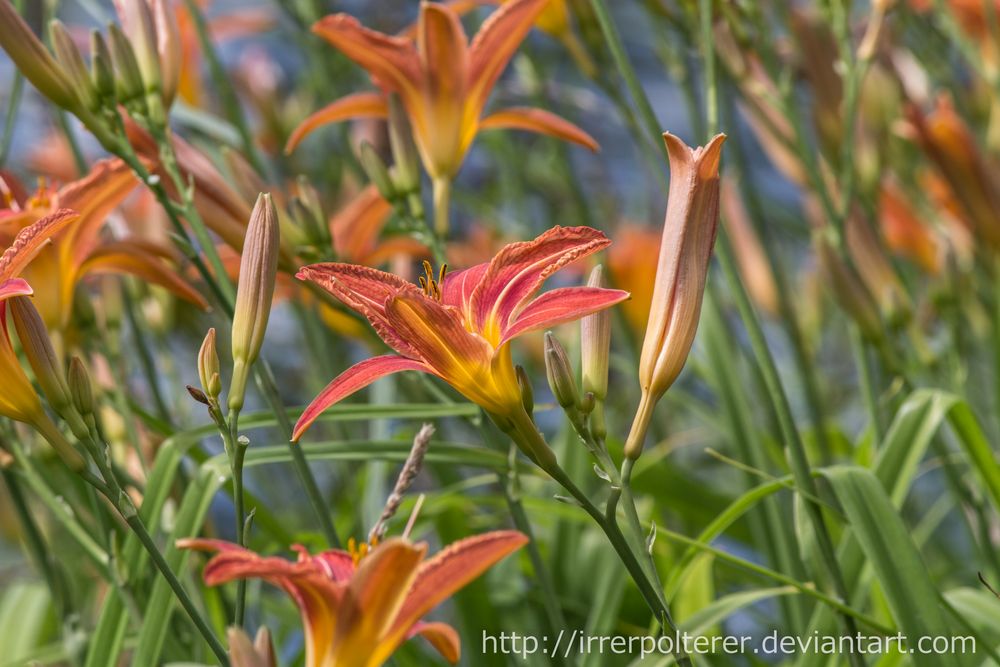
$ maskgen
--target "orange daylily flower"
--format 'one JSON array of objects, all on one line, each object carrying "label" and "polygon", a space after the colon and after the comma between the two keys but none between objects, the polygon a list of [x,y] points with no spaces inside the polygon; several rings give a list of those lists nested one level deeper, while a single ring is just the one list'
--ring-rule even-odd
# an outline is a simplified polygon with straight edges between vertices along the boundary
[{"label": "orange daylily flower", "polygon": [[18,296],[30,296],[33,292],[32,287],[20,275],[54,235],[80,219],[79,213],[66,209],[59,209],[20,230],[0,258],[0,375],[3,379],[4,387],[0,394],[0,415],[31,425],[51,443],[58,453],[71,467],[78,468],[83,466],[83,460],[65,439],[46,413],[32,384],[26,375],[13,348],[7,325],[6,300]]},{"label": "orange daylily flower", "polygon": [[409,236],[395,236],[381,241],[379,237],[392,212],[392,205],[381,196],[374,185],[369,185],[363,189],[342,209],[329,220],[329,227],[333,243],[333,248],[339,258],[352,263],[375,266],[379,265],[399,255],[412,257],[426,252],[426,246]]},{"label": "orange daylily flower", "polygon": [[415,543],[395,537],[362,552],[331,550],[312,556],[301,546],[292,547],[300,554],[296,562],[274,557],[264,557],[234,544],[218,540],[192,539],[178,541],[178,547],[220,552],[206,566],[203,577],[208,585],[217,585],[237,579],[260,578],[286,591],[298,605],[305,630],[306,667],[377,667],[385,663],[404,641],[416,635],[424,636],[449,662],[456,663],[460,656],[460,641],[454,629],[445,623],[421,621],[425,614],[527,542],[527,536],[515,531],[496,531],[458,541],[425,561],[426,543]]},{"label": "orange daylily flower", "polygon": [[942,254],[939,239],[927,223],[920,218],[895,180],[887,179],[882,184],[879,195],[879,219],[881,223],[882,233],[888,248],[898,255],[908,258],[932,275],[938,275],[942,267]]},{"label": "orange daylily flower", "polygon": [[48,327],[54,330],[63,330],[68,326],[72,311],[74,290],[85,275],[105,273],[128,273],[164,287],[184,298],[203,307],[207,304],[201,295],[170,266],[176,254],[170,247],[132,237],[119,240],[106,239],[102,233],[107,217],[136,186],[137,180],[123,161],[114,159],[98,162],[86,177],[68,184],[57,190],[43,185],[26,201],[19,202],[11,197],[0,211],[0,241],[8,241],[21,230],[61,208],[67,208],[80,212],[80,222],[52,237],[52,247],[41,251],[24,270],[24,276],[35,288],[35,302]]},{"label": "orange daylily flower", "polygon": [[337,377],[311,402],[296,425],[292,439],[296,441],[326,408],[386,375],[407,370],[416,370],[436,375],[498,419],[522,414],[523,407],[508,342],[525,333],[576,320],[627,299],[627,292],[593,287],[558,288],[534,298],[546,279],[566,265],[606,248],[611,242],[599,231],[585,227],[566,228],[555,227],[532,241],[508,244],[490,262],[435,278],[426,264],[427,276],[421,279],[422,289],[394,275],[362,266],[334,263],[306,266],[297,274],[300,279],[313,281],[367,318],[383,341],[399,354],[365,359]]},{"label": "orange daylily flower", "polygon": [[540,132],[597,150],[597,142],[577,126],[547,111],[534,108],[508,108],[481,118],[491,89],[549,0],[513,0],[500,8],[484,23],[470,45],[454,8],[436,3],[422,2],[416,37],[388,35],[364,28],[357,19],[346,14],[331,15],[317,22],[312,29],[369,72],[383,92],[355,93],[330,104],[303,121],[290,138],[286,150],[291,151],[314,129],[326,124],[358,117],[387,117],[389,110],[384,92],[397,93],[412,123],[415,141],[429,175],[437,182],[449,180],[456,174],[477,132],[483,129],[512,128]]}]

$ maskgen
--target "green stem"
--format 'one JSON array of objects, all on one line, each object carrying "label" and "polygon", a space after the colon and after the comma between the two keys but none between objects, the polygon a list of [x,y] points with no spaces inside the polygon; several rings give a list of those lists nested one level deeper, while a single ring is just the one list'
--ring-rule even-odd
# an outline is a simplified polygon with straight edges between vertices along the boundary
[{"label": "green stem", "polygon": [[[220,425],[223,429],[224,435],[227,439],[226,447],[230,460],[233,488],[234,511],[236,526],[236,543],[243,547],[247,547],[247,538],[245,534],[246,519],[244,486],[243,481],[243,470],[247,445],[240,441],[238,428],[239,410],[231,410],[229,414],[228,435],[225,435],[225,424]],[[244,626],[247,584],[246,579],[238,579],[237,584],[237,592],[235,605],[234,624],[238,627]]]},{"label": "green stem", "polygon": [[883,430],[870,360],[863,338],[857,325],[849,323],[849,332],[859,376],[862,396],[868,412],[876,445],[881,441]]},{"label": "green stem", "polygon": [[432,179],[434,220],[434,232],[438,239],[442,241],[447,238],[450,228],[450,203],[452,182],[450,177],[446,176],[439,176]]}]

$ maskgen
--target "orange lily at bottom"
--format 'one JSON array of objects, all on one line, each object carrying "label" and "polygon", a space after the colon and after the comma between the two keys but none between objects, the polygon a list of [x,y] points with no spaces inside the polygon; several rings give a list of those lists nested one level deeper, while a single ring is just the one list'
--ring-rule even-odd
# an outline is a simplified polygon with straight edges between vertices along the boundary
[{"label": "orange lily at bottom", "polygon": [[446,623],[421,621],[424,615],[529,540],[517,531],[497,531],[457,541],[426,561],[427,545],[395,537],[362,552],[333,550],[311,555],[298,545],[299,560],[293,562],[282,558],[261,556],[235,544],[217,540],[191,539],[178,541],[178,547],[220,552],[205,567],[204,578],[207,585],[217,585],[237,579],[260,578],[287,591],[300,609],[306,637],[306,667],[377,667],[385,663],[404,641],[419,634],[452,663],[459,661],[460,643],[456,631]]},{"label": "orange lily at bottom", "polygon": [[546,279],[566,265],[606,248],[611,242],[602,232],[586,227],[555,227],[532,241],[508,244],[490,261],[456,273],[432,275],[428,263],[420,287],[394,275],[366,267],[339,263],[316,264],[302,268],[297,277],[317,283],[342,301],[345,305],[366,317],[381,339],[399,354],[374,357],[358,363],[333,380],[308,406],[294,428],[293,440],[297,440],[325,409],[388,374],[414,369],[438,376],[500,421],[523,414],[522,398],[508,343],[520,335],[575,320],[614,305],[628,298],[628,292],[594,287],[572,287],[553,289],[535,298]]}]

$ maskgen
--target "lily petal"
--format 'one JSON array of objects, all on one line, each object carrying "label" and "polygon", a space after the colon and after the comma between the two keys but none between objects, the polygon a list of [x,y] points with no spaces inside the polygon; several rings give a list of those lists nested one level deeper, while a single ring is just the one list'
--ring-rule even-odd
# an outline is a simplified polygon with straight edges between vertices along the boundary
[{"label": "lily petal", "polygon": [[347,306],[366,317],[382,339],[399,353],[412,358],[419,358],[416,348],[395,330],[386,318],[385,307],[387,300],[399,293],[420,293],[419,288],[397,276],[378,270],[356,265],[340,263],[323,263],[303,267],[296,275],[299,279],[314,282],[335,296]]},{"label": "lily petal", "polygon": [[463,97],[466,83],[465,77],[468,57],[468,45],[466,36],[456,12],[448,6],[436,3],[428,3],[421,8],[418,25],[417,46],[425,76],[428,90],[435,101],[444,100],[459,100]]},{"label": "lily petal", "polygon": [[467,269],[447,274],[441,286],[442,296],[442,303],[462,309],[466,313],[470,312],[472,295],[489,267],[489,263],[482,263]]},{"label": "lily petal", "polygon": [[392,205],[382,197],[374,185],[368,185],[358,195],[330,220],[329,226],[335,249],[339,256],[360,263],[368,263],[362,261],[376,246],[379,234],[392,212]]},{"label": "lily petal", "polygon": [[79,276],[95,273],[125,273],[137,276],[160,286],[168,290],[203,309],[208,309],[208,304],[204,297],[192,286],[183,279],[179,273],[159,256],[151,252],[140,243],[133,243],[129,241],[114,242],[99,248],[87,258],[80,267]]},{"label": "lily petal", "polygon": [[59,206],[77,211],[81,217],[80,223],[70,228],[65,235],[63,247],[67,253],[71,253],[80,262],[94,246],[100,229],[104,224],[108,215],[131,193],[138,184],[138,180],[127,165],[121,159],[106,159],[98,162],[86,177],[68,184],[57,192],[57,201]]},{"label": "lily petal", "polygon": [[568,264],[601,250],[611,243],[602,232],[588,227],[554,227],[532,241],[515,243],[505,246],[491,261],[488,269],[472,295],[471,311],[477,330],[482,331],[487,338],[497,344],[511,317],[519,311],[526,300],[535,294],[547,278]]},{"label": "lily petal", "polygon": [[579,144],[595,152],[600,151],[600,146],[594,138],[576,125],[551,112],[542,109],[523,107],[513,107],[501,110],[489,115],[481,121],[479,126],[481,130],[494,129],[519,129],[538,133]]},{"label": "lily petal", "polygon": [[284,149],[286,154],[293,152],[305,137],[316,129],[324,125],[361,117],[385,118],[388,114],[388,108],[384,95],[377,92],[363,92],[348,95],[333,102],[309,116],[296,127],[289,138]]},{"label": "lily petal", "polygon": [[455,629],[446,623],[438,622],[419,622],[414,626],[409,635],[410,637],[418,635],[423,636],[448,662],[455,664],[459,661],[461,654],[461,645],[459,637]]},{"label": "lily petal", "polygon": [[500,7],[482,24],[470,47],[469,81],[471,86],[469,102],[477,117],[484,106],[490,91],[517,49],[530,30],[535,20],[550,0],[513,0]]},{"label": "lily petal", "polygon": [[412,98],[416,96],[416,82],[420,81],[417,54],[412,39],[390,36],[366,28],[354,17],[343,13],[324,17],[313,26],[313,32],[322,37],[360,66],[367,70],[378,86],[399,92],[403,97]]},{"label": "lily petal", "polygon": [[532,301],[518,314],[514,317],[503,334],[501,345],[518,336],[528,332],[551,327],[583,317],[612,306],[629,298],[629,292],[620,290],[591,287],[572,287],[554,289],[543,294]]},{"label": "lily petal", "polygon": [[528,542],[528,537],[518,531],[495,531],[455,542],[422,564],[404,605],[393,624],[390,637],[407,635],[418,620],[444,600],[478,577],[493,565]]},{"label": "lily petal", "polygon": [[386,315],[392,329],[411,344],[421,359],[439,375],[468,397],[474,400],[478,392],[489,379],[488,374],[492,355],[489,345],[483,338],[466,331],[459,310],[441,304],[421,294],[396,294],[386,305]]},{"label": "lily petal", "polygon": [[297,442],[308,427],[328,408],[348,396],[369,385],[380,378],[393,373],[409,370],[430,372],[429,368],[421,362],[394,355],[387,355],[368,359],[360,362],[342,373],[329,383],[304,411],[295,425],[292,437],[292,442]]},{"label": "lily petal", "polygon": [[334,639],[335,651],[330,665],[378,665],[384,662],[369,655],[385,652],[387,657],[394,651],[405,635],[387,642],[383,639],[407,598],[407,594],[414,582],[427,549],[426,543],[414,544],[402,538],[392,538],[381,544],[362,559],[346,590]]},{"label": "lily petal", "polygon": [[17,296],[29,296],[33,294],[33,290],[29,284],[24,280],[20,278],[12,278],[0,283],[0,301]]},{"label": "lily petal", "polygon": [[60,209],[41,219],[20,231],[15,238],[13,243],[0,257],[0,280],[16,276],[35,256],[49,239],[68,225],[79,219],[79,214],[69,209]]}]

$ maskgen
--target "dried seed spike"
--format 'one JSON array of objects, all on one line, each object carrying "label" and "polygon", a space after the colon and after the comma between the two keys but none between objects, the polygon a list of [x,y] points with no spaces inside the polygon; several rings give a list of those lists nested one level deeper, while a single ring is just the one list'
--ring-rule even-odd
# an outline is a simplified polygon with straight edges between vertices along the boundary
[{"label": "dried seed spike", "polygon": [[386,524],[397,512],[406,492],[412,484],[420,470],[429,445],[435,429],[431,424],[424,424],[415,436],[411,450],[405,462],[394,487],[388,498],[383,512],[369,534],[368,541],[379,540],[383,537],[386,529]]}]

